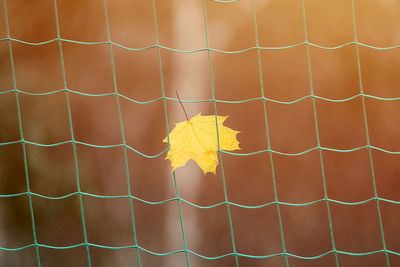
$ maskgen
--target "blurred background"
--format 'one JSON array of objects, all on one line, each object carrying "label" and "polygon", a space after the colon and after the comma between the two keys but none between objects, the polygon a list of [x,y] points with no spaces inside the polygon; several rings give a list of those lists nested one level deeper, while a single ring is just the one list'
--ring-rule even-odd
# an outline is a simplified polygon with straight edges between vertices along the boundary
[{"label": "blurred background", "polygon": [[[392,99],[400,97],[400,53],[398,48],[386,49],[400,44],[400,1],[394,0],[343,0],[304,0],[304,10],[302,0],[254,0],[224,1],[202,0],[135,1],[71,0],[3,0],[0,7],[0,266],[52,266],[90,266],[113,266],[188,266],[256,266],[394,266],[400,266],[400,243],[399,231],[400,207],[394,202],[370,200],[377,197],[400,202],[400,157],[387,151],[400,151],[400,101]],[[239,131],[240,154],[252,154],[244,156],[223,153],[216,175],[204,174],[192,160],[173,175],[163,153],[169,146],[161,141],[177,122],[186,120],[175,94],[177,89],[184,102],[188,116],[214,114],[230,116],[224,125]],[[118,146],[123,142],[143,154]],[[308,97],[312,94],[330,100],[347,100],[338,102]],[[356,96],[362,93],[390,100]],[[251,153],[269,149],[282,153]],[[385,151],[364,148],[368,143]],[[334,250],[358,255],[326,253]],[[245,207],[230,205],[228,210],[225,200]],[[243,255],[270,256],[274,257],[252,258]],[[209,100],[215,96],[217,110]],[[340,151],[315,149],[319,146]],[[180,252],[185,248],[198,254]],[[115,98],[115,90],[125,97]],[[284,203],[266,205],[276,200]],[[243,254],[235,259],[233,252]],[[28,143],[14,142],[23,138]],[[384,248],[396,253],[383,253]],[[275,101],[263,101],[262,96]],[[177,195],[186,201],[176,201]],[[135,250],[135,240],[141,249]],[[335,201],[321,201],[326,197]],[[354,45],[355,40],[365,45]]]}]

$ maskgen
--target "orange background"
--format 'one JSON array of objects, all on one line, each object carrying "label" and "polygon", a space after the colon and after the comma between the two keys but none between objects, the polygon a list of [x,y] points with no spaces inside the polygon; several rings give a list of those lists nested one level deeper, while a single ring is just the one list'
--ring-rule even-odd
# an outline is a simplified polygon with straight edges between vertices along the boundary
[{"label": "orange background", "polygon": [[[399,97],[399,49],[379,50],[359,45],[360,70],[358,70],[351,0],[304,0],[308,42],[331,49],[310,46],[308,59],[301,0],[255,0],[257,31],[254,26],[252,0],[242,0],[232,3],[221,3],[205,0],[207,33],[204,26],[202,0],[155,0],[158,32],[155,31],[152,1],[106,1],[111,42],[124,46],[112,45],[112,55],[108,43],[88,44],[108,41],[104,4],[101,0],[57,1],[60,37],[64,39],[89,43],[61,42],[62,58],[58,41],[37,45],[32,44],[58,38],[54,2],[50,0],[33,1],[14,0],[6,2],[12,50],[16,88],[27,93],[44,93],[66,88],[89,94],[115,93],[115,84],[119,93],[135,101],[149,101],[162,97],[162,89],[167,97],[176,98],[175,91],[185,100],[203,100],[212,98],[212,87],[217,100],[238,101],[261,97],[288,102],[313,94],[330,99],[345,99],[361,93],[381,97]],[[348,203],[363,201],[377,196],[399,202],[399,156],[375,150],[371,151],[373,170],[368,149],[364,148],[353,152],[322,151],[316,150],[296,156],[283,155],[264,153],[248,156],[221,154],[228,201],[242,205],[257,206],[277,200],[287,203],[306,203],[327,198]],[[312,97],[287,105],[266,100],[267,133],[263,99],[240,103],[216,103],[218,115],[228,115],[227,126],[239,131],[240,154],[269,149],[290,154],[299,153],[318,146],[318,137],[321,147],[346,150],[364,146],[368,144],[361,96],[344,102],[331,102],[315,98],[318,133],[317,138]],[[338,251],[360,253],[383,250],[377,203],[373,200],[361,205],[346,205],[330,202],[328,214],[326,201],[304,206],[279,205],[285,248],[288,253],[306,257],[318,256],[333,249],[329,224],[331,218],[335,246]],[[154,202],[180,197],[194,204],[206,207],[225,202],[222,168],[218,168],[217,175],[206,175],[192,162],[176,171],[176,189],[169,162],[163,157],[146,158],[128,149],[127,155],[131,194],[139,199]],[[138,104],[121,97],[119,101],[126,144],[146,155],[157,155],[168,147],[162,140],[166,135],[165,110],[169,129],[185,118],[178,101],[160,100],[147,104]],[[63,196],[78,191],[72,143],[49,147],[25,144],[30,192],[51,197]],[[95,145],[114,145],[123,143],[116,99],[113,95],[95,97],[68,93],[74,140]],[[71,140],[66,92],[44,95],[18,94],[24,140],[40,144],[52,144]],[[129,194],[123,148],[95,148],[77,143],[76,148],[80,191],[93,194],[111,196]],[[258,256],[282,253],[283,247],[277,205],[273,204],[259,208],[245,208],[229,205],[236,249],[239,253]],[[79,195],[55,200],[32,195],[32,202],[38,243],[58,247],[84,243]],[[213,208],[201,209],[180,201],[187,249],[207,257],[215,257],[233,252],[228,213],[225,204]],[[107,199],[82,196],[88,243],[115,247],[134,245],[129,199],[125,198]],[[142,247],[158,254],[183,249],[178,202],[174,200],[163,204],[152,205],[133,199],[137,243]],[[400,3],[395,0],[354,0],[357,41],[375,47],[391,47],[399,44]],[[399,102],[364,98],[370,145],[390,151],[400,151]],[[0,197],[0,248],[17,248],[33,243],[28,196]],[[27,192],[22,144],[0,146],[0,195]],[[0,94],[0,143],[20,140],[16,93]],[[41,266],[88,266],[86,249],[82,246],[71,249],[39,248]],[[137,262],[135,249],[111,250],[90,246],[92,266],[135,266]],[[379,205],[387,249],[400,253],[398,225],[400,210],[397,204],[380,201]],[[32,247],[14,252],[0,251],[0,266],[37,266],[36,250]],[[9,41],[3,39],[0,43],[0,91],[15,89],[10,59]],[[186,266],[185,253],[179,253],[161,257],[139,250],[141,266]],[[386,266],[385,253],[360,256],[337,254],[339,266]],[[317,259],[287,258],[290,266],[337,266],[332,253]],[[238,257],[240,266],[285,266],[284,255],[265,259]],[[236,266],[233,255],[216,260],[208,260],[189,254],[190,266]],[[238,51],[256,46],[256,35],[260,47],[273,48],[301,44],[287,49],[261,49],[259,59],[256,48],[235,54],[210,51],[211,71],[207,50],[190,53],[177,52],[167,48],[188,51],[207,48],[206,32],[210,48],[226,51]],[[200,112],[205,115],[214,114],[212,102],[183,103],[190,117]],[[0,4],[0,38],[8,38],[4,4]],[[400,257],[389,253],[390,266],[400,265]],[[156,45],[157,34],[162,49],[128,50]]]}]

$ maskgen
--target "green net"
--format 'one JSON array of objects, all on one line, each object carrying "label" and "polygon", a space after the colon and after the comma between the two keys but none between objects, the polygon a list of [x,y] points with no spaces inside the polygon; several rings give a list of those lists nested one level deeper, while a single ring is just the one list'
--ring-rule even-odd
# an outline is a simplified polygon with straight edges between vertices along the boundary
[{"label": "green net", "polygon": [[[143,265],[140,255],[143,251],[159,257],[179,253],[184,253],[187,266],[190,266],[190,254],[209,260],[215,260],[230,256],[234,257],[236,266],[239,266],[239,257],[263,259],[281,256],[284,260],[285,266],[289,266],[290,258],[313,260],[332,254],[335,260],[335,265],[339,266],[338,255],[360,256],[380,253],[384,253],[386,265],[390,267],[389,254],[400,256],[398,252],[387,249],[381,214],[381,202],[399,204],[400,202],[384,198],[378,196],[375,179],[374,163],[372,153],[375,150],[390,154],[400,154],[398,151],[391,151],[371,145],[368,124],[365,99],[373,99],[384,101],[400,100],[400,98],[384,98],[364,93],[360,60],[359,47],[365,47],[376,50],[392,50],[400,46],[384,47],[377,47],[359,42],[357,38],[357,28],[353,0],[351,0],[353,23],[354,41],[331,47],[323,46],[309,42],[304,1],[302,3],[304,30],[304,42],[286,46],[274,47],[260,47],[255,5],[255,0],[252,0],[252,10],[256,43],[254,47],[236,51],[226,51],[213,48],[209,45],[206,8],[203,0],[202,5],[205,29],[205,35],[207,47],[194,50],[180,50],[163,46],[158,37],[157,12],[155,0],[152,1],[156,43],[151,46],[139,48],[132,48],[113,42],[110,34],[107,5],[104,0],[104,11],[106,23],[108,40],[104,42],[84,42],[62,38],[60,33],[59,16],[57,1],[53,1],[57,28],[57,38],[39,43],[33,43],[13,38],[8,22],[7,1],[3,0],[7,37],[0,40],[8,43],[12,73],[13,90],[0,92],[0,95],[14,94],[16,98],[20,139],[13,141],[0,143],[1,147],[16,144],[21,144],[23,151],[27,192],[12,194],[0,195],[0,198],[11,198],[21,196],[27,196],[29,201],[29,209],[34,242],[25,246],[12,248],[6,247],[0,247],[4,251],[22,251],[31,247],[35,248],[37,266],[42,266],[39,248],[62,250],[84,247],[86,251],[88,265],[92,266],[90,249],[94,247],[112,250],[126,249],[130,248],[136,250],[137,266]],[[127,144],[121,111],[120,100],[124,99],[132,103],[144,105],[159,101],[163,102],[165,125],[167,134],[171,130],[168,126],[167,101],[178,102],[176,98],[167,97],[164,86],[162,54],[163,49],[180,53],[195,53],[205,51],[208,55],[209,72],[211,83],[211,98],[199,100],[182,100],[183,103],[195,103],[208,102],[212,104],[215,116],[218,114],[217,103],[225,103],[236,104],[262,100],[263,105],[267,148],[262,150],[249,153],[228,152],[219,150],[219,158],[224,196],[224,201],[210,206],[201,206],[186,200],[179,195],[177,180],[174,171],[173,175],[175,190],[175,198],[157,202],[148,201],[133,195],[130,188],[131,183],[127,152],[131,151],[145,158],[156,158],[164,156],[168,148],[155,155],[147,155]],[[261,54],[262,50],[281,50],[294,48],[305,45],[307,53],[307,61],[310,86],[308,95],[291,101],[281,101],[265,97]],[[314,94],[313,79],[311,68],[310,47],[330,50],[344,47],[354,45],[356,50],[358,76],[360,87],[359,94],[340,100],[322,97]],[[46,147],[54,147],[72,143],[76,178],[77,191],[60,197],[52,197],[36,193],[31,191],[28,169],[27,145]],[[374,197],[362,201],[349,203],[328,197],[323,156],[323,151],[329,151],[345,153],[357,151],[367,149],[370,162]],[[222,155],[227,154],[244,157],[263,153],[267,155],[272,172],[274,201],[256,206],[243,205],[229,200],[228,195]],[[92,94],[69,89],[64,67],[63,48],[64,43],[72,43],[84,45],[94,45],[103,44],[108,45],[112,68],[114,87],[114,93]],[[270,141],[267,106],[271,102],[288,105],[303,101],[310,98],[312,102],[317,146],[298,153],[289,153],[273,150],[270,145]],[[285,241],[284,226],[282,222],[281,206],[291,206],[296,207],[313,205],[317,203],[324,203],[327,209],[331,244],[331,250],[316,256],[304,256],[294,254],[287,250]],[[80,141],[75,138],[71,112],[70,97],[76,94],[90,97],[109,96],[115,96],[119,119],[120,130],[122,134],[122,144],[96,145]],[[49,144],[34,142],[24,139],[20,102],[21,95],[33,95],[42,96],[54,94],[65,91],[71,140]],[[108,196],[89,193],[81,190],[77,152],[77,145],[87,146],[95,148],[108,148],[119,147],[123,149],[128,191],[128,195]],[[20,43],[28,45],[37,46],[53,43],[57,43],[61,60],[63,83],[63,89],[42,93],[32,93],[18,89],[14,67],[13,43]],[[306,203],[291,203],[279,201],[274,166],[273,154],[297,157],[316,150],[319,154],[321,172],[323,183],[324,198]],[[376,202],[382,246],[381,250],[362,252],[353,252],[337,250],[335,243],[335,236],[332,223],[331,208],[332,203],[343,205],[360,205],[370,202]],[[67,246],[52,246],[39,243],[37,237],[32,197],[36,197],[51,200],[65,199],[76,195],[79,200],[84,242],[79,244]],[[316,101],[321,100],[332,102],[346,102],[357,98],[361,98],[367,144],[353,149],[339,149],[321,146]],[[230,54],[242,53],[253,50],[257,52],[261,97],[230,101],[217,99],[215,93],[211,52]],[[132,225],[132,246],[107,246],[89,242],[86,226],[83,196],[106,199],[117,198],[129,199]],[[140,51],[150,49],[157,49],[159,72],[161,84],[161,97],[148,101],[140,101],[133,99],[118,92],[118,88],[113,51],[114,46],[130,51]],[[221,206],[226,207],[228,216],[230,236],[232,243],[232,252],[214,257],[205,256],[188,249],[185,234],[184,222],[182,214],[182,203],[201,209],[209,209]],[[166,253],[158,253],[141,246],[137,240],[137,231],[135,225],[134,200],[151,205],[157,205],[173,201],[177,203],[183,245],[183,249]],[[241,253],[237,248],[231,214],[232,207],[238,207],[246,209],[256,209],[268,206],[276,206],[282,246],[282,252],[273,254],[257,255]],[[240,1],[219,1],[214,2],[228,3]]]}]

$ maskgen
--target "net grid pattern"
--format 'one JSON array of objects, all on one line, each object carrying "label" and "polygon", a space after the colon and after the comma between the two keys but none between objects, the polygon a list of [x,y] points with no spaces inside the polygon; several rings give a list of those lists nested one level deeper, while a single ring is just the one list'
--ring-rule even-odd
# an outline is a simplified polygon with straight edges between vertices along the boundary
[{"label": "net grid pattern", "polygon": [[[156,45],[139,48],[131,48],[111,41],[106,0],[103,0],[108,40],[103,42],[84,42],[62,38],[60,34],[57,1],[54,0],[54,8],[57,27],[57,38],[41,42],[34,43],[12,38],[9,28],[6,0],[3,0],[7,38],[1,38],[0,42],[8,42],[13,84],[13,90],[1,91],[0,95],[14,93],[16,98],[20,139],[13,141],[0,143],[0,146],[22,144],[27,191],[14,194],[2,194],[0,198],[28,196],[34,244],[13,248],[0,247],[1,251],[18,251],[34,247],[38,266],[41,266],[39,247],[54,249],[69,249],[79,247],[86,247],[88,265],[91,266],[90,247],[95,247],[107,249],[135,249],[137,257],[137,264],[141,267],[140,250],[158,256],[164,256],[179,253],[185,253],[187,266],[190,266],[188,254],[193,254],[204,259],[213,260],[231,256],[235,257],[236,266],[239,266],[238,257],[257,258],[267,258],[279,256],[285,256],[285,266],[289,266],[288,257],[303,259],[317,259],[333,253],[337,267],[339,264],[337,254],[357,256],[385,253],[386,265],[390,266],[388,254],[400,256],[399,252],[388,250],[386,246],[379,203],[384,202],[400,205],[400,201],[396,201],[379,197],[377,193],[372,155],[372,150],[376,150],[390,154],[400,154],[400,151],[390,151],[370,144],[365,103],[365,99],[369,98],[384,101],[391,101],[400,100],[400,97],[386,98],[365,94],[363,90],[359,50],[359,46],[365,47],[376,50],[387,50],[400,48],[400,45],[385,47],[377,47],[362,43],[357,40],[357,32],[355,16],[354,0],[351,0],[353,21],[354,41],[331,47],[317,45],[308,41],[305,4],[302,0],[302,6],[305,42],[286,46],[274,47],[263,47],[259,45],[255,5],[254,0],[252,0],[252,9],[256,39],[256,46],[241,50],[233,51],[225,51],[209,47],[205,0],[202,0],[202,6],[207,48],[192,50],[180,50],[163,46],[159,42],[155,1],[152,0]],[[217,108],[216,103],[242,103],[261,100],[263,104],[268,149],[248,153],[237,153],[220,150],[218,141],[218,149],[225,201],[209,206],[199,206],[180,197],[174,171],[173,176],[176,197],[160,201],[152,202],[131,195],[127,155],[128,149],[146,158],[156,158],[161,156],[169,150],[169,138],[168,117],[166,105],[167,101],[178,101],[178,99],[166,97],[164,87],[162,66],[161,49],[182,53],[194,53],[204,51],[208,52],[208,59],[211,82],[211,99],[195,100],[181,100],[185,103],[211,102],[217,117]],[[291,101],[280,101],[264,97],[260,50],[270,50],[289,49],[299,46],[306,46],[308,70],[310,85],[310,94]],[[223,163],[221,155],[223,153],[239,156],[248,156],[262,153],[266,153],[270,161],[273,181],[275,200],[261,205],[251,206],[230,202],[227,195]],[[286,252],[282,222],[280,212],[279,205],[292,206],[306,206],[315,204],[321,202],[325,203],[328,211],[330,233],[332,250],[312,257],[307,257]],[[374,189],[374,197],[359,202],[346,202],[329,198],[327,194],[322,151],[347,152],[352,152],[363,149],[368,150]],[[337,49],[354,44],[356,50],[358,74],[360,93],[345,99],[332,99],[314,95],[310,58],[310,47],[316,47],[322,49]],[[28,167],[26,148],[26,144],[43,147],[53,147],[69,143],[72,144],[74,159],[77,191],[66,195],[54,197],[31,192],[29,184]],[[92,94],[68,89],[64,66],[62,42],[89,45],[108,44],[111,59],[114,87],[114,93]],[[310,98],[312,100],[317,146],[297,153],[287,153],[271,150],[266,107],[268,101],[286,105],[296,103]],[[383,249],[373,251],[358,253],[336,250],[329,204],[334,203],[344,205],[360,205],[374,201],[377,203],[379,222]],[[110,145],[96,145],[75,140],[70,104],[69,94],[76,94],[93,97],[106,96],[115,96],[122,136],[122,143]],[[299,156],[315,150],[319,151],[320,162],[324,189],[324,198],[304,203],[291,203],[278,201],[274,168],[272,157],[273,153],[288,156]],[[81,191],[80,185],[76,147],[77,144],[97,148],[103,148],[122,147],[124,152],[125,170],[129,195],[112,195],[112,196],[93,194]],[[38,143],[25,140],[23,135],[19,94],[35,95],[40,96],[55,94],[65,92],[71,140],[49,144]],[[59,49],[64,87],[63,89],[39,93],[32,93],[17,89],[14,65],[12,42],[22,43],[29,45],[42,45],[57,42]],[[84,243],[67,246],[52,246],[38,243],[32,201],[32,196],[53,200],[63,199],[78,195],[80,206],[80,210],[84,239]],[[349,149],[338,149],[320,146],[317,115],[315,103],[316,99],[332,102],[346,102],[356,98],[361,98],[367,145]],[[257,51],[261,93],[261,97],[232,101],[216,99],[214,90],[213,75],[210,52],[216,52],[230,54],[241,53],[252,50]],[[252,209],[261,208],[275,204],[277,208],[282,246],[282,252],[260,256],[240,253],[236,250],[230,206]],[[88,242],[82,196],[106,199],[129,198],[134,244],[129,246],[107,246]],[[208,257],[187,249],[181,209],[182,202],[200,209],[208,209],[225,205],[228,212],[229,225],[233,252],[214,257]],[[138,51],[155,48],[158,53],[158,61],[160,76],[162,97],[147,101],[138,101],[130,98],[118,92],[112,46],[132,51]],[[176,201],[178,205],[183,246],[183,249],[164,253],[154,252],[140,246],[137,241],[133,208],[133,200],[152,205],[156,205]],[[147,155],[126,144],[120,104],[120,98],[139,104],[147,104],[159,101],[163,101],[165,124],[168,140],[168,148],[155,155]],[[211,0],[222,3],[232,3],[240,0],[225,1],[219,0]],[[218,124],[216,123],[217,133],[218,137]]]}]

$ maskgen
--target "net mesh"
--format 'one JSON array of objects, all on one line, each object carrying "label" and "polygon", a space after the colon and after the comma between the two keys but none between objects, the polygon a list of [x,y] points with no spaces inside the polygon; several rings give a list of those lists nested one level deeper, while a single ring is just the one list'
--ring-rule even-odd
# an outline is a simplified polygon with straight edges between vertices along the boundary
[{"label": "net mesh", "polygon": [[[376,150],[390,154],[400,154],[398,151],[391,151],[371,145],[366,110],[365,99],[374,99],[382,101],[400,100],[400,98],[384,98],[364,93],[362,80],[359,47],[366,47],[376,50],[387,50],[400,48],[400,46],[382,47],[377,47],[359,42],[357,38],[357,28],[353,0],[351,1],[353,22],[354,41],[331,47],[327,47],[309,42],[308,37],[305,6],[303,0],[302,5],[305,42],[279,47],[262,47],[259,43],[255,4],[253,0],[252,9],[256,39],[256,46],[237,51],[226,51],[212,48],[209,44],[205,4],[203,0],[202,3],[207,47],[195,50],[180,50],[164,46],[160,43],[158,33],[156,5],[154,0],[152,1],[156,43],[151,46],[139,48],[132,48],[113,42],[110,35],[107,6],[104,0],[104,11],[106,22],[108,40],[104,42],[84,42],[62,38],[60,31],[57,1],[53,1],[57,27],[57,38],[39,43],[28,42],[13,38],[9,28],[6,0],[3,0],[7,37],[0,40],[8,43],[12,73],[13,89],[8,91],[2,91],[0,94],[15,94],[17,104],[20,139],[13,141],[0,143],[1,147],[16,144],[22,144],[27,191],[15,194],[0,195],[1,198],[11,198],[19,196],[28,196],[34,244],[13,248],[0,247],[4,251],[21,251],[31,247],[35,248],[37,264],[41,267],[41,257],[38,248],[59,249],[65,250],[80,247],[86,247],[88,265],[91,266],[90,247],[96,247],[113,250],[131,248],[135,249],[137,257],[137,265],[141,267],[140,252],[142,251],[158,256],[162,256],[184,252],[187,266],[191,265],[188,258],[190,254],[209,260],[214,260],[234,255],[236,267],[240,265],[237,257],[257,258],[284,257],[285,266],[289,266],[289,257],[309,260],[321,258],[329,254],[334,254],[336,266],[339,266],[338,254],[357,256],[384,253],[386,265],[390,267],[389,254],[400,256],[399,252],[389,250],[386,245],[382,221],[380,204],[384,202],[396,204],[400,202],[384,198],[378,196],[375,179],[372,151]],[[104,145],[96,145],[80,141],[75,138],[71,112],[70,96],[74,94],[91,97],[108,96],[114,96],[118,110],[120,129],[124,134],[124,126],[121,113],[120,100],[124,99],[133,103],[144,105],[159,101],[163,102],[166,133],[170,132],[168,126],[167,101],[179,101],[175,98],[167,97],[165,93],[161,53],[162,49],[182,53],[193,53],[204,51],[208,52],[208,62],[211,81],[211,98],[200,100],[182,100],[183,103],[193,103],[208,102],[212,103],[215,116],[218,114],[217,103],[226,103],[235,104],[256,101],[262,101],[263,105],[265,125],[265,133],[267,141],[267,149],[257,151],[249,153],[237,153],[218,150],[224,195],[224,202],[208,206],[199,206],[180,197],[174,171],[173,175],[175,190],[175,198],[157,202],[148,201],[135,196],[131,192],[129,167],[127,152],[132,151],[145,158],[154,158],[161,157],[167,152],[168,148],[155,155],[147,155],[128,145],[122,133],[122,144]],[[267,153],[271,165],[274,190],[274,201],[256,206],[249,206],[231,202],[228,197],[222,153],[238,156],[246,156]],[[360,89],[360,93],[345,99],[332,99],[319,96],[314,94],[310,55],[310,47],[316,47],[322,49],[337,49],[354,44],[356,51],[357,67]],[[265,97],[261,54],[262,50],[290,49],[299,46],[305,46],[307,53],[307,61],[310,86],[308,95],[291,101],[281,101]],[[27,144],[42,147],[53,147],[72,143],[77,187],[76,192],[58,197],[53,197],[40,194],[31,191],[28,173],[28,159],[26,149]],[[345,153],[357,151],[367,148],[370,162],[374,197],[362,201],[349,203],[328,197],[322,152],[329,151]],[[72,43],[84,45],[90,45],[103,44],[108,45],[111,59],[114,87],[114,93],[92,94],[69,89],[64,67],[63,48],[63,43]],[[328,212],[329,226],[332,250],[312,257],[307,257],[290,253],[286,248],[284,230],[280,210],[282,206],[292,206],[296,207],[313,205],[317,203],[324,203]],[[288,153],[272,150],[270,142],[267,107],[269,102],[289,105],[300,102],[306,99],[311,99],[317,140],[317,146],[298,153]],[[128,187],[128,195],[108,196],[88,193],[81,190],[77,152],[77,144],[97,148],[105,148],[122,147],[124,154],[124,161]],[[22,124],[20,101],[20,96],[25,94],[41,96],[54,94],[65,91],[71,140],[49,144],[34,142],[25,139]],[[273,154],[277,154],[289,156],[298,156],[306,154],[312,151],[318,151],[322,173],[324,198],[306,203],[291,203],[279,201],[278,197],[274,167]],[[59,90],[42,93],[32,93],[17,89],[12,42],[35,46],[44,45],[50,43],[58,43],[64,88]],[[335,236],[332,225],[331,204],[336,203],[342,205],[360,205],[376,201],[382,245],[383,249],[359,253],[337,250],[335,244]],[[46,245],[38,242],[36,230],[34,209],[32,203],[32,196],[52,200],[65,199],[75,195],[79,198],[80,210],[84,239],[83,243],[62,247]],[[105,199],[112,198],[124,198],[129,199],[133,234],[133,244],[129,246],[107,246],[88,242],[82,196]],[[213,71],[210,52],[225,53],[241,53],[255,49],[257,53],[261,93],[260,97],[231,101],[216,99],[213,78]],[[320,100],[332,102],[346,102],[357,98],[361,98],[363,115],[367,144],[353,149],[339,149],[321,146],[316,105],[316,100]],[[113,45],[132,52],[153,48],[157,49],[160,80],[162,97],[148,101],[138,101],[122,94],[118,90],[113,52]],[[232,252],[214,257],[204,256],[188,249],[186,243],[184,225],[181,208],[182,202],[199,209],[209,209],[221,206],[226,207],[228,215],[230,234],[232,242]],[[282,250],[279,254],[253,255],[238,252],[235,242],[234,229],[230,211],[232,206],[248,209],[256,209],[273,205],[277,207]],[[183,250],[179,250],[166,253],[157,253],[140,246],[137,241],[133,199],[151,205],[157,205],[173,201],[177,202],[183,246]],[[212,0],[216,2],[226,3],[239,1],[224,1]]]}]

